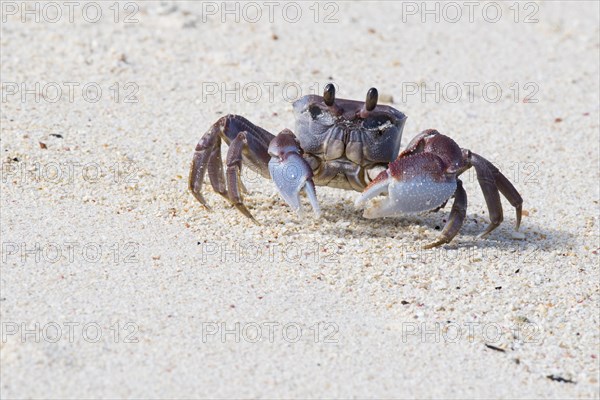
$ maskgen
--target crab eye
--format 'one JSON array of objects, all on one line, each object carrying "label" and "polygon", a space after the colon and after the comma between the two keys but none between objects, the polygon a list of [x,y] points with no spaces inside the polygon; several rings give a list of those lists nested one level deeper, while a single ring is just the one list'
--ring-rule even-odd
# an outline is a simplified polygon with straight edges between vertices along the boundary
[{"label": "crab eye", "polygon": [[322,113],[322,111],[319,107],[315,105],[311,105],[308,110],[310,114],[313,119],[317,119]]},{"label": "crab eye", "polygon": [[382,130],[386,128],[388,124],[391,124],[391,121],[385,116],[374,116],[372,117],[368,117],[364,120],[363,125],[364,128],[369,129],[378,129]]}]

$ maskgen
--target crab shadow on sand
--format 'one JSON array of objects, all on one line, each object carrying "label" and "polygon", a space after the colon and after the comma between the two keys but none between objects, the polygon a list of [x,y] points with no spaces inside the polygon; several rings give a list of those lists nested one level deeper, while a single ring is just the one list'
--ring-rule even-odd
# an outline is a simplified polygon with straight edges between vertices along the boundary
[{"label": "crab shadow on sand", "polygon": [[[322,235],[328,237],[359,239],[366,239],[375,237],[384,238],[390,238],[399,237],[405,234],[415,235],[411,227],[419,226],[425,228],[425,234],[415,238],[415,247],[420,247],[434,240],[442,230],[449,215],[451,204],[436,212],[432,211],[418,214],[376,219],[367,219],[362,216],[363,210],[355,208],[353,204],[344,201],[333,205],[322,204],[322,218],[329,222],[322,225]],[[463,225],[459,233],[451,242],[438,248],[454,249],[464,247],[490,248],[535,246],[542,250],[565,250],[575,245],[575,235],[570,232],[549,228],[533,218],[524,217],[519,232],[524,233],[524,239],[517,239],[513,237],[515,218],[513,209],[505,208],[504,213],[504,222],[488,236],[484,238],[477,237],[489,223],[487,213],[482,214],[474,213],[468,211]],[[348,227],[340,227],[339,222],[350,222]]]}]

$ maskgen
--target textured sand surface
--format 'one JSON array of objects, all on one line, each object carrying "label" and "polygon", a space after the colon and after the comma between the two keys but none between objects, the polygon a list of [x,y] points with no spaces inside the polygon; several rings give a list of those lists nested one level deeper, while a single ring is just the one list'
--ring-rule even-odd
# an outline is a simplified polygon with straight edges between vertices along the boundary
[{"label": "textured sand surface", "polygon": [[[406,5],[387,3],[302,3],[300,21],[293,23],[294,12],[278,2],[270,23],[267,6],[259,2],[262,19],[240,5],[240,21],[223,12],[221,3],[118,3],[119,21],[107,2],[99,22],[87,22],[78,6],[71,24],[65,9],[56,23],[52,9],[38,21],[2,5],[2,124],[1,385],[2,398],[226,397],[537,398],[599,398],[599,74],[599,3],[552,2],[503,4],[498,23],[485,21],[482,2],[473,12],[473,23],[463,5],[461,20],[453,24],[454,10],[440,8],[441,20]],[[514,212],[504,198],[505,222],[486,239],[476,239],[488,221],[485,203],[473,172],[463,178],[470,201],[465,224],[456,240],[441,248],[422,252],[421,246],[435,239],[450,210],[402,218],[368,221],[352,206],[357,193],[317,187],[323,217],[298,217],[281,201],[272,182],[245,171],[246,203],[261,225],[254,225],[208,188],[206,196],[214,211],[206,212],[188,192],[186,179],[194,147],[206,129],[224,113],[240,114],[274,133],[294,126],[290,98],[321,90],[328,81],[336,82],[340,98],[362,99],[371,85],[409,117],[404,130],[403,145],[424,128],[435,128],[499,165],[524,197],[523,241],[513,232]],[[42,97],[26,92],[38,83]],[[92,101],[97,86],[103,90],[96,103]],[[494,102],[498,86],[503,96]]]}]

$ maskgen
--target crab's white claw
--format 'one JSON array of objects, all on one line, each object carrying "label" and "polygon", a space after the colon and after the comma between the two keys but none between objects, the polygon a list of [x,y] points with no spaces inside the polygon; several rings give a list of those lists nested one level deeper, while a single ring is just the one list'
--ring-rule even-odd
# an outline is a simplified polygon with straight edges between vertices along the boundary
[{"label": "crab's white claw", "polygon": [[302,209],[300,199],[300,192],[304,189],[316,215],[320,216],[321,211],[317,199],[314,183],[312,180],[313,173],[309,165],[299,153],[299,148],[295,142],[293,135],[286,133],[280,133],[272,142],[269,147],[269,152],[271,156],[269,163],[269,172],[280,194],[287,204],[300,214],[302,213]]},{"label": "crab's white claw", "polygon": [[457,184],[455,179],[441,179],[424,171],[422,175],[407,177],[402,175],[393,177],[389,169],[382,172],[376,178],[355,201],[356,207],[362,207],[370,200],[381,194],[387,194],[387,196],[374,200],[368,204],[363,214],[368,219],[407,214],[417,213],[437,208],[450,198],[456,190]]}]

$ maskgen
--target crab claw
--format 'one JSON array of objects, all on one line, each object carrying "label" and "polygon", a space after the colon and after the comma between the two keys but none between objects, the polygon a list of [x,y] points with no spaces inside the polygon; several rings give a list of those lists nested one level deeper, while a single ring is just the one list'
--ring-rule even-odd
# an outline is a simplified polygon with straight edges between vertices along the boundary
[{"label": "crab claw", "polygon": [[314,183],[312,179],[313,175],[311,168],[301,155],[301,150],[292,132],[285,129],[272,140],[269,145],[268,152],[271,157],[269,164],[269,172],[280,194],[289,206],[293,208],[300,215],[302,211],[300,197],[301,190],[304,189],[308,197],[316,215],[320,216],[320,208],[316,196]]},{"label": "crab claw", "polygon": [[443,172],[443,165],[436,156],[426,153],[422,153],[415,156],[396,160],[390,164],[387,170],[383,171],[369,184],[365,190],[355,201],[355,207],[362,207],[370,200],[381,194],[389,195],[380,200],[376,199],[368,205],[363,214],[364,218],[375,218],[422,212],[439,207],[453,195],[457,187],[456,179],[446,176]]}]

